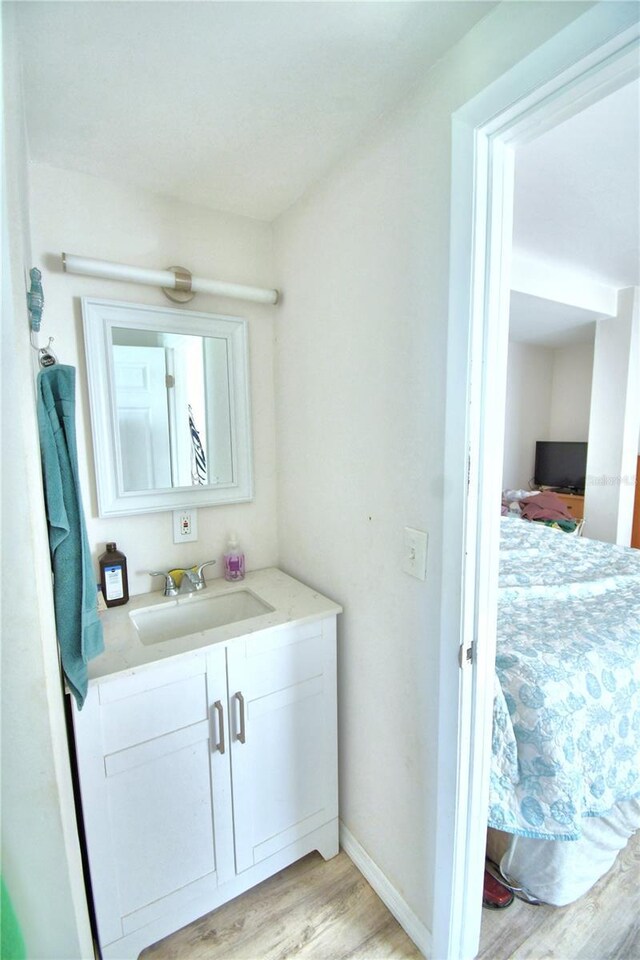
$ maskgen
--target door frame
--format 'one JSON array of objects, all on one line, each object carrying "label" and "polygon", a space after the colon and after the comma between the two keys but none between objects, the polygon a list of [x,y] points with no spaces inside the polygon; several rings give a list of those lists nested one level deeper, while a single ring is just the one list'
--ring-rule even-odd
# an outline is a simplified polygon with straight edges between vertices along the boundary
[{"label": "door frame", "polygon": [[444,529],[437,777],[438,786],[432,956],[437,960],[472,960],[479,947],[491,746],[499,539],[498,515],[503,455],[513,194],[514,150],[640,76],[640,13],[635,5],[600,2],[553,37],[452,116],[452,158],[450,276],[446,412],[445,471],[447,491],[444,507]]}]

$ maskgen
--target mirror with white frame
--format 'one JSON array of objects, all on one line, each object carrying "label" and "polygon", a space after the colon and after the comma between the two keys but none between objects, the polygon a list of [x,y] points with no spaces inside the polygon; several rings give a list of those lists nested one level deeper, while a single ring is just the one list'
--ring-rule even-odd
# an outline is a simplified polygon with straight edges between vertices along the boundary
[{"label": "mirror with white frame", "polygon": [[252,500],[252,476],[247,330],[245,319],[83,297],[82,303],[99,515],[109,517]]}]

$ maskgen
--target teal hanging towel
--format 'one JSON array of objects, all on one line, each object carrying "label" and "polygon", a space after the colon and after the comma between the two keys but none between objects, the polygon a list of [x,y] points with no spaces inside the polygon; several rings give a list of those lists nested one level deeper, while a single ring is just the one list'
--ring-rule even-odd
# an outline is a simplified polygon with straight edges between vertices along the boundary
[{"label": "teal hanging towel", "polygon": [[3,878],[1,882],[0,925],[1,930],[0,943],[0,955],[3,960],[26,960],[26,953],[24,941],[20,927]]},{"label": "teal hanging towel", "polygon": [[75,367],[56,364],[40,371],[37,381],[37,409],[50,548],[54,581],[54,600],[57,634],[63,670],[70,688],[80,709],[84,702],[88,688],[87,662],[104,650],[102,626],[97,610],[96,582],[86,532],[78,474],[75,422]]}]

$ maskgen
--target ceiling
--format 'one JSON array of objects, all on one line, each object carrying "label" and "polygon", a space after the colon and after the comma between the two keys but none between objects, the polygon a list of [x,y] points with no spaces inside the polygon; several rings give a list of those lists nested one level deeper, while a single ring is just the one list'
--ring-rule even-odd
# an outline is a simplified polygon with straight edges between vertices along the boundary
[{"label": "ceiling", "polygon": [[32,160],[116,179],[200,205],[270,221],[284,211],[349,150],[381,116],[404,98],[439,58],[497,4],[476,0],[469,2],[187,2],[33,2],[15,3],[23,51],[28,143]]},{"label": "ceiling", "polygon": [[[622,88],[517,150],[515,163],[514,248],[516,253],[562,265],[602,283],[617,288],[640,285],[640,80]],[[520,294],[512,294],[511,337],[521,341],[552,346],[594,338],[594,313]]]},{"label": "ceiling", "polygon": [[[20,0],[14,6],[23,53],[27,135],[31,160],[123,181],[195,204],[269,221],[281,214],[334,165],[418,84],[432,65],[497,4],[482,0],[325,2],[142,0],[84,2]],[[616,287],[640,284],[639,108],[640,84],[634,82],[517,150],[514,207],[514,252],[568,266]],[[535,298],[515,294],[512,303],[512,337],[553,345],[593,337],[594,315]]]},{"label": "ceiling", "polygon": [[510,340],[553,348],[584,342],[593,342],[595,335],[595,321],[599,318],[597,313],[553,301],[546,300],[517,291],[512,291],[510,299]]}]

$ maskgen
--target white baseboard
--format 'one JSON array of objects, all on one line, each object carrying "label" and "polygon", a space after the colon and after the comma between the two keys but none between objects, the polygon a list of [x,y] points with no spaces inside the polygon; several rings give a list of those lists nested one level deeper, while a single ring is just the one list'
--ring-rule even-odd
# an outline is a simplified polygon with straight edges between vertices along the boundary
[{"label": "white baseboard", "polygon": [[408,935],[425,957],[431,956],[432,940],[431,932],[417,917],[378,866],[342,822],[340,820],[340,845]]}]

